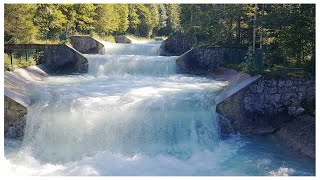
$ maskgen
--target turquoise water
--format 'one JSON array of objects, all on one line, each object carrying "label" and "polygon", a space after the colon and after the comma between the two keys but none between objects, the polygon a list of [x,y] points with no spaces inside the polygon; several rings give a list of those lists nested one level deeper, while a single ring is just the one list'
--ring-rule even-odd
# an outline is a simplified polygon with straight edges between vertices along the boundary
[{"label": "turquoise water", "polygon": [[[157,55],[159,44],[153,44],[133,56],[134,49],[128,55],[121,55],[121,45],[117,45],[116,54],[86,55],[89,60],[89,70],[87,74],[59,76],[52,76],[42,83],[38,85],[31,86],[28,90],[33,103],[28,111],[26,131],[23,142],[5,139],[5,172],[9,174],[38,175],[220,175],[315,175],[315,166],[312,160],[300,158],[296,154],[288,152],[286,148],[281,146],[273,136],[263,136],[247,137],[239,135],[233,135],[225,139],[219,138],[215,112],[215,98],[228,83],[205,77],[175,74],[175,57],[162,57]],[[148,49],[153,52],[144,51]]]}]

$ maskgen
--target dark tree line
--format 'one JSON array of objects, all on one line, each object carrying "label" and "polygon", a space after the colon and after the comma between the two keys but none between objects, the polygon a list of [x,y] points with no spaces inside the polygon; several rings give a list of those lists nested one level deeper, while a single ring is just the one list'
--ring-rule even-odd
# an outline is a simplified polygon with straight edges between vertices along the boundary
[{"label": "dark tree line", "polygon": [[[263,58],[262,66],[272,68],[276,68],[280,65],[300,68],[305,67],[314,73],[315,53],[315,4],[187,4],[181,6],[181,25],[183,33],[191,35],[194,39],[194,46],[239,46],[250,47],[249,51],[255,55],[248,56],[252,58],[252,61],[256,60],[256,57],[260,51],[260,58]],[[256,67],[247,67],[252,70]]]}]

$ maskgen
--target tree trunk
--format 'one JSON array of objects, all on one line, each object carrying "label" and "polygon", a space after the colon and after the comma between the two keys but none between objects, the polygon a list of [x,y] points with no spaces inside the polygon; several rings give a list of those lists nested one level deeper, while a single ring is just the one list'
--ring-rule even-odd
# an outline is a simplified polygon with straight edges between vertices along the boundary
[{"label": "tree trunk", "polygon": [[[261,29],[259,30],[261,30],[260,35],[260,50],[262,50],[263,46],[263,31],[264,33],[263,29],[264,30],[262,26],[261,25]],[[264,13],[265,4],[263,4],[262,7],[262,17]]]},{"label": "tree trunk", "polygon": [[233,42],[232,34],[233,34],[232,30],[233,18],[230,18],[230,20],[229,24],[230,22],[229,27],[229,41],[231,41],[227,44],[232,44]]},{"label": "tree trunk", "polygon": [[236,24],[237,22],[236,27],[237,25],[236,30],[236,44],[239,45],[240,45],[241,39],[240,35],[240,31],[241,17],[239,16],[238,15],[237,20]]},{"label": "tree trunk", "polygon": [[258,7],[256,3],[255,6],[254,10],[255,10],[254,16],[254,20],[253,35],[253,53],[255,57],[256,47],[256,36],[257,22],[256,23],[257,19],[257,11]]}]

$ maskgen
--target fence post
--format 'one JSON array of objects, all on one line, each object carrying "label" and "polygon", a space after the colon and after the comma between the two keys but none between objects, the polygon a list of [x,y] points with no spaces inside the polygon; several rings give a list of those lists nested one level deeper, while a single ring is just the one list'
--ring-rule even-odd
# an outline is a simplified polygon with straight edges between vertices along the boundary
[{"label": "fence post", "polygon": [[10,54],[11,66],[13,63],[12,50],[11,51],[10,49]]},{"label": "fence post", "polygon": [[28,58],[28,54],[27,49],[25,49],[25,53],[26,61],[27,63]]}]

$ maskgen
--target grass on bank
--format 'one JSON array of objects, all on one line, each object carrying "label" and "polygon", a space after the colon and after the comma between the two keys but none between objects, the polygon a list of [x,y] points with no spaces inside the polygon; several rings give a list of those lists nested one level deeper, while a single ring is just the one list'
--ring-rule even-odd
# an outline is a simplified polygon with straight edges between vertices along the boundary
[{"label": "grass on bank", "polygon": [[100,35],[96,33],[91,33],[93,34],[89,35],[96,39],[104,41],[109,42],[115,43],[115,39],[114,36],[110,35]]},{"label": "grass on bank", "polygon": [[13,55],[12,61],[12,65],[11,63],[11,59],[10,55],[6,54],[4,54],[4,67],[5,71],[11,71],[18,68],[24,68],[35,65],[37,64],[38,60],[40,57],[39,53],[36,53],[32,55],[26,60],[26,58],[22,56],[17,55]]}]

